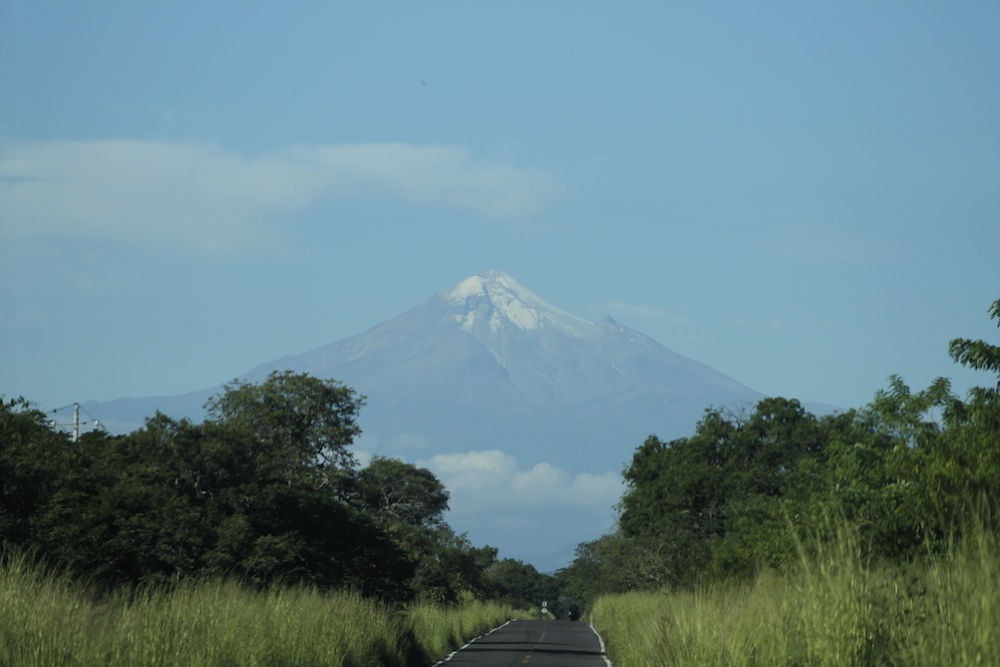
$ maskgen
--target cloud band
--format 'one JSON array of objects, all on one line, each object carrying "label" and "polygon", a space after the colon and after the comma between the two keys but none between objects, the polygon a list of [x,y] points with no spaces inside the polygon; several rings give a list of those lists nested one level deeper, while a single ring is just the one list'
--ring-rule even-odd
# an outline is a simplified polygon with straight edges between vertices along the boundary
[{"label": "cloud band", "polygon": [[396,197],[416,205],[457,209],[484,216],[505,218],[523,216],[543,209],[559,196],[561,185],[547,172],[477,158],[465,147],[395,143],[295,146],[267,155],[249,158],[210,144],[119,139],[95,141],[54,141],[0,146],[0,238],[17,238],[61,234],[130,239],[136,241],[174,241],[208,250],[244,245],[268,236],[268,222],[275,213],[309,207],[324,197]]}]

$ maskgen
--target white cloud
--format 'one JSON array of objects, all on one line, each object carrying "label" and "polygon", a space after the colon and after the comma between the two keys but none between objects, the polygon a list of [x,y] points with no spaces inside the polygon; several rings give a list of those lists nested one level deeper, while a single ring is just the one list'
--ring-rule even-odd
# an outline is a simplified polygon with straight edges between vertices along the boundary
[{"label": "white cloud", "polygon": [[595,508],[608,508],[618,501],[622,491],[620,474],[610,471],[600,475],[584,473],[573,476],[564,470],[547,463],[540,463],[528,470],[519,470],[516,458],[497,450],[473,451],[462,454],[442,454],[416,464],[431,470],[445,485],[451,494],[451,506],[454,513],[467,514],[488,510],[539,507],[569,506]]},{"label": "white cloud", "polygon": [[171,241],[211,250],[266,241],[271,233],[266,221],[277,212],[309,207],[323,196],[346,197],[395,196],[419,205],[456,208],[490,216],[520,216],[543,208],[559,196],[560,185],[546,172],[475,158],[466,148],[457,146],[417,146],[403,143],[350,145],[296,146],[272,154],[250,158],[209,144],[127,140],[78,141],[57,141],[8,145],[0,148],[0,239],[60,234],[72,234],[143,241]]}]

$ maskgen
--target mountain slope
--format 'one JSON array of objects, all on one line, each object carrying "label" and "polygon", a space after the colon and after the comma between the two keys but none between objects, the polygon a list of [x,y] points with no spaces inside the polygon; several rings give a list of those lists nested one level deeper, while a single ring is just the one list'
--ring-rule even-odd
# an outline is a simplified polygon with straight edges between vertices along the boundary
[{"label": "mountain slope", "polygon": [[[762,395],[702,363],[681,356],[648,337],[609,318],[592,323],[550,305],[498,270],[469,278],[361,334],[304,353],[261,364],[240,378],[258,382],[275,370],[291,370],[342,381],[370,398],[360,420],[369,443],[382,453],[398,455],[405,453],[424,455],[498,447],[528,461],[552,458],[569,446],[589,457],[571,469],[618,469],[647,435],[678,437],[689,434],[708,405],[739,405],[758,401]],[[181,396],[85,403],[87,410],[123,430],[134,427],[157,408],[171,415],[201,418],[204,401],[222,386]]]},{"label": "mountain slope", "polygon": [[492,271],[467,279],[410,310],[363,333],[304,354],[287,357],[254,368],[243,377],[256,382],[274,370],[292,370],[339,379],[370,398],[361,418],[365,432],[383,441],[406,434],[425,440],[425,454],[495,447],[533,460],[540,456],[547,459],[571,444],[591,456],[588,467],[598,463],[616,469],[652,431],[666,437],[687,435],[707,405],[737,404],[758,401],[762,395],[701,363],[675,353],[650,338],[608,318],[595,323],[574,316],[548,304],[502,272]]}]

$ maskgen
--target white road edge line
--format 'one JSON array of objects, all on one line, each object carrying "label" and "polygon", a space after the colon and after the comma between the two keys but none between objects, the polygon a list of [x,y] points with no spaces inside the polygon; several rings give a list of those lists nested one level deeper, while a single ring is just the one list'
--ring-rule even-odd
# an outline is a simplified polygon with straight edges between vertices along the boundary
[{"label": "white road edge line", "polygon": [[471,644],[477,640],[487,636],[511,623],[513,619],[508,619],[505,623],[497,627],[482,635],[471,640],[461,647],[454,651],[445,658],[436,663],[431,667],[437,667],[451,660],[457,653],[471,645]]},{"label": "white road edge line", "polygon": [[589,622],[588,624],[590,628],[594,633],[597,637],[600,643],[601,653],[602,657],[604,658],[605,662],[608,667],[613,667],[612,663],[611,663],[606,654],[606,647],[604,642],[600,635],[593,626],[593,622]]}]

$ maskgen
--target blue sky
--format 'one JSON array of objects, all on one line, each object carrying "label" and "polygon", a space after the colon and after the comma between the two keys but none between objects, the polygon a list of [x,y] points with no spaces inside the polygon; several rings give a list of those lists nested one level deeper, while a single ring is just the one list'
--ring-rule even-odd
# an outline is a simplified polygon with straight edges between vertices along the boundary
[{"label": "blue sky", "polygon": [[184,393],[225,382],[262,362],[305,351],[361,332],[473,274],[498,268],[561,309],[592,320],[608,315],[767,394],[850,407],[866,403],[894,372],[917,388],[944,374],[961,390],[992,379],[954,366],[945,353],[951,337],[999,339],[986,310],[1000,295],[1000,6],[994,3],[450,2],[392,3],[0,2],[0,394],[28,397],[48,409],[83,400]]}]

